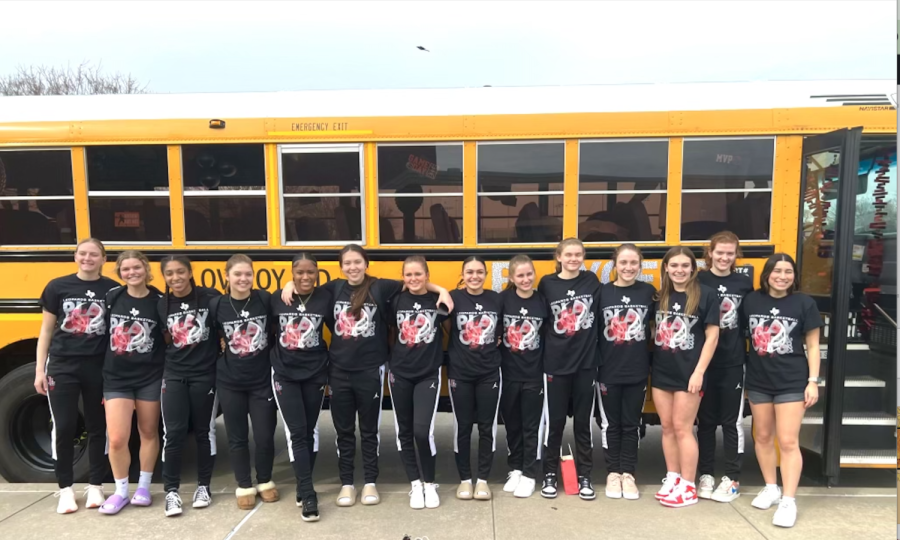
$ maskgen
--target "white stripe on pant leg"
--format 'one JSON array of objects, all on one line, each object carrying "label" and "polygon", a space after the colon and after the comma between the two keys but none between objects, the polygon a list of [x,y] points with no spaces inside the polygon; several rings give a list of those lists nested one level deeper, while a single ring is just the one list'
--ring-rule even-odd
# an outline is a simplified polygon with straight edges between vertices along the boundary
[{"label": "white stripe on pant leg", "polygon": [[380,392],[382,395],[382,399],[378,405],[378,414],[376,430],[376,437],[377,443],[376,452],[376,456],[380,457],[380,443],[381,439],[380,434],[380,426],[382,418],[383,406],[384,379],[385,371],[385,366],[383,365],[379,367],[380,381]]},{"label": "white stripe on pant leg", "polygon": [[[48,382],[47,388],[48,388],[47,396],[48,402],[48,407],[50,412],[52,425],[51,432],[51,456],[54,461],[58,460],[56,446],[57,438],[57,423],[54,415],[50,398],[50,386]],[[45,380],[47,380],[49,368],[50,357],[48,356],[45,365],[44,373],[45,375]]]},{"label": "white stripe on pant leg", "polygon": [[218,398],[218,394],[217,390],[214,394],[213,407],[212,405],[211,417],[209,425],[210,429],[208,434],[210,442],[210,455],[215,456],[217,451],[216,446],[216,423],[217,411],[219,402]]},{"label": "white stripe on pant leg", "polygon": [[593,437],[593,429],[595,414],[596,405],[597,393],[596,389],[599,387],[599,382],[594,381],[592,385],[595,389],[592,393],[592,399],[591,412],[589,420],[589,429],[591,441],[591,448],[595,447],[594,446]]},{"label": "white stripe on pant leg", "polygon": [[[402,447],[401,442],[399,436],[399,430],[400,430],[395,403],[393,399],[393,388],[390,393],[390,397],[392,405],[396,436],[396,442],[398,451],[402,451]],[[390,371],[388,376],[390,381],[391,376]]]},{"label": "white stripe on pant leg", "polygon": [[744,390],[746,374],[746,368],[744,368],[745,371],[742,377],[740,403],[735,427],[737,434],[737,454],[744,454],[745,441],[743,427],[744,394]]},{"label": "white stripe on pant leg", "polygon": [[599,405],[599,411],[601,422],[601,444],[603,449],[608,449],[608,434],[609,422],[603,406],[600,383],[595,384],[595,388]]},{"label": "white stripe on pant leg", "polygon": [[[549,422],[549,418],[546,397],[546,389],[544,393],[545,398],[542,404],[542,410],[538,428],[537,447],[536,460],[542,460],[542,448],[545,444],[543,438],[545,432],[549,430],[548,424]],[[546,425],[548,429],[544,429]]]},{"label": "white stripe on pant leg", "polygon": [[547,428],[545,431],[544,436],[543,445],[547,445],[549,438],[550,427],[549,422],[550,422],[549,415],[548,387],[547,378],[546,372],[543,376],[544,392],[544,409],[546,416],[546,420]]},{"label": "white stripe on pant leg", "polygon": [[642,402],[641,410],[641,414],[639,418],[639,423],[637,428],[638,438],[637,436],[638,445],[638,449],[640,449],[641,431],[641,427],[643,424],[643,411],[646,405],[647,393],[647,387],[645,384],[644,393],[644,398]]},{"label": "white stripe on pant leg", "polygon": [[498,368],[499,375],[497,404],[495,410],[495,414],[492,427],[492,452],[496,452],[496,444],[498,425],[498,419],[500,404],[502,393],[502,369]]},{"label": "white stripe on pant leg", "polygon": [[453,388],[450,384],[450,380],[448,380],[448,394],[450,398],[451,404],[451,408],[453,416],[454,427],[453,432],[453,441],[454,453],[459,453],[458,436],[459,428],[458,421],[455,410],[455,405],[452,392]]},{"label": "white stripe on pant leg", "polygon": [[437,388],[433,413],[429,429],[429,444],[432,457],[437,455],[436,446],[434,435],[436,415],[440,398],[441,384],[441,368],[439,366],[437,376]]},{"label": "white stripe on pant leg", "polygon": [[272,386],[274,399],[283,424],[283,428],[285,433],[289,458],[290,462],[294,462],[294,455],[292,445],[291,432],[286,421],[285,420],[282,407],[278,399],[278,393],[275,386],[276,383],[274,377],[274,368],[271,371],[271,384]]},{"label": "white stripe on pant leg", "polygon": [[163,430],[162,444],[161,453],[161,461],[165,463],[165,452],[167,440],[167,430],[163,403],[164,399],[164,388],[165,382],[163,378],[160,394],[161,418]]}]

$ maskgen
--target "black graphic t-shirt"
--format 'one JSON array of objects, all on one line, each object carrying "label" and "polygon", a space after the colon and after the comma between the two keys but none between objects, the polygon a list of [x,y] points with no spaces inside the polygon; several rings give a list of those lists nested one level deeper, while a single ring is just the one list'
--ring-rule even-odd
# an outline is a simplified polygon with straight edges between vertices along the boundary
[{"label": "black graphic t-shirt", "polygon": [[443,357],[443,330],[441,325],[448,317],[438,314],[437,307],[438,294],[428,292],[422,295],[415,295],[408,291],[403,291],[396,299],[394,305],[394,319],[397,329],[394,346],[391,351],[390,372],[407,379],[416,379],[435,373],[442,363]]},{"label": "black graphic t-shirt", "polygon": [[808,385],[809,370],[805,347],[805,333],[825,326],[814,299],[805,294],[795,293],[782,298],[774,298],[760,291],[755,291],[746,296],[742,307],[743,315],[749,326],[751,346],[746,376],[746,389],[770,394],[803,393]]},{"label": "black graphic t-shirt", "polygon": [[321,287],[316,287],[310,295],[302,296],[295,293],[290,306],[285,305],[281,298],[281,290],[271,296],[270,304],[273,316],[277,321],[275,341],[270,353],[272,367],[279,376],[292,381],[304,381],[325,375],[329,358],[327,344],[324,338],[324,328],[332,324],[333,302],[331,292]]},{"label": "black graphic t-shirt", "polygon": [[210,332],[211,324],[209,306],[211,299],[222,294],[216,290],[204,287],[195,287],[191,293],[181,299],[170,292],[167,304],[165,296],[158,303],[159,316],[166,321],[166,330],[171,338],[166,348],[164,378],[183,379],[210,379],[214,381],[216,376],[216,362],[219,352],[219,340]]},{"label": "black graphic t-shirt", "polygon": [[138,298],[131,296],[126,289],[119,287],[110,291],[106,298],[106,304],[109,308],[109,345],[106,350],[103,369],[104,390],[115,391],[126,391],[140,388],[159,381],[162,377],[164,362],[165,344],[163,338],[163,326],[156,307],[162,295],[158,290],[151,289],[146,297]]},{"label": "black graphic t-shirt", "polygon": [[687,390],[689,380],[697,365],[706,339],[705,334],[707,325],[719,325],[718,301],[715,292],[701,283],[701,293],[698,308],[693,315],[685,314],[687,299],[686,293],[673,291],[669,298],[668,310],[662,312],[657,301],[655,314],[656,328],[654,340],[655,346],[652,369],[651,384],[655,387],[668,390]]},{"label": "black graphic t-shirt", "polygon": [[504,290],[501,294],[503,327],[501,352],[503,379],[515,382],[533,382],[542,380],[543,370],[543,343],[546,330],[545,322],[549,316],[546,300],[540,292],[536,291],[527,299],[519,296],[514,288]]},{"label": "black graphic t-shirt", "polygon": [[[357,317],[350,312],[352,294],[357,289],[347,281],[342,279],[331,281],[321,287],[335,295],[332,316],[334,320],[330,350],[330,358],[333,365],[343,371],[360,371],[380,367],[388,360],[388,345],[387,316],[390,312],[390,300],[402,290],[403,282],[377,278],[371,278],[375,280],[369,288],[370,296],[363,305]],[[344,282],[338,296],[334,293],[339,282]]]},{"label": "black graphic t-shirt", "polygon": [[224,341],[224,352],[219,357],[217,363],[217,382],[221,385],[235,390],[251,389],[270,385],[271,366],[269,356],[269,348],[271,341],[271,326],[269,312],[272,294],[265,290],[252,290],[249,299],[237,300],[225,294],[217,302],[217,308],[213,316],[217,328]]},{"label": "black graphic t-shirt", "polygon": [[472,295],[465,290],[452,290],[450,294],[454,304],[454,309],[449,318],[451,329],[449,345],[449,364],[448,375],[450,379],[469,381],[479,379],[498,370],[501,365],[501,356],[497,346],[500,331],[498,324],[502,311],[500,295],[493,290],[485,290],[479,295]]},{"label": "black graphic t-shirt", "polygon": [[633,384],[646,380],[650,372],[650,352],[649,347],[650,325],[655,315],[655,303],[653,299],[656,289],[651,284],[637,281],[627,287],[619,287],[612,283],[603,284],[600,294],[599,312],[602,322],[599,332],[599,337],[601,364],[598,376],[598,381],[608,385],[623,384]]},{"label": "black graphic t-shirt", "polygon": [[116,282],[102,275],[98,280],[90,281],[81,280],[76,273],[51,280],[44,289],[39,301],[43,309],[57,316],[57,323],[50,341],[49,355],[56,357],[103,356],[107,341],[107,318],[105,298],[108,291],[120,285]]},{"label": "black graphic t-shirt", "polygon": [[698,275],[699,282],[714,290],[718,294],[719,308],[719,335],[717,348],[708,369],[723,369],[743,365],[746,358],[746,342],[743,325],[741,324],[740,307],[745,296],[753,291],[752,280],[746,275],[733,272],[724,277],[720,277],[709,271],[701,271]]},{"label": "black graphic t-shirt", "polygon": [[598,325],[596,320],[600,294],[600,281],[593,272],[583,271],[573,279],[562,279],[556,274],[550,274],[542,278],[538,288],[546,300],[550,317],[546,324],[550,325],[545,334],[546,340],[544,347],[544,370],[549,375],[564,375],[573,374],[581,370],[595,368],[598,364],[597,351]]}]

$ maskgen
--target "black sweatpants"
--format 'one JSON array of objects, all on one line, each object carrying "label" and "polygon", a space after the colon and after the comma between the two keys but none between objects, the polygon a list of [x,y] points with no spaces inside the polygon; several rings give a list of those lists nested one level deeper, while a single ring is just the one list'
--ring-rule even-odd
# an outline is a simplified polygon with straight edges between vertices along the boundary
[{"label": "black sweatpants", "polygon": [[596,369],[587,369],[571,375],[555,375],[545,374],[544,381],[548,412],[548,424],[543,464],[544,474],[558,473],[561,445],[565,428],[570,397],[573,403],[573,428],[576,447],[576,469],[579,477],[590,477],[592,469],[592,450],[593,446],[591,418],[593,414],[595,397],[594,386],[596,375]]},{"label": "black sweatpants", "polygon": [[[433,483],[435,479],[436,446],[434,439],[434,426],[441,386],[441,368],[435,372],[419,379],[406,379],[390,371],[388,378],[397,434],[397,445],[409,481],[421,480],[426,483]],[[421,475],[417,461],[417,449],[421,470]]]},{"label": "black sweatpants", "polygon": [[717,426],[722,425],[725,457],[725,467],[724,474],[735,481],[739,481],[743,458],[744,448],[743,416],[744,400],[744,365],[721,369],[707,370],[707,386],[701,401],[698,413],[698,438],[699,454],[698,477],[707,474],[714,476],[716,437]]},{"label": "black sweatpants", "polygon": [[275,451],[274,446],[274,434],[277,421],[276,408],[271,383],[259,388],[248,390],[234,390],[220,385],[218,389],[219,397],[223,412],[225,425],[229,446],[229,454],[232,467],[239,488],[249,488],[253,485],[251,476],[249,442],[248,414],[252,427],[255,446],[255,462],[257,483],[262,484],[271,481]]},{"label": "black sweatpants", "polygon": [[78,401],[82,397],[85,427],[88,437],[89,481],[91,485],[101,485],[109,467],[106,455],[108,448],[105,411],[103,406],[102,377],[103,356],[91,357],[49,357],[45,365],[48,388],[48,399],[52,424],[51,436],[52,456],[55,461],[55,471],[59,488],[71,487],[74,482],[74,441],[82,435],[77,432],[79,410]]},{"label": "black sweatpants", "polygon": [[607,384],[600,382],[596,385],[599,405],[599,415],[597,421],[601,428],[601,439],[604,450],[607,472],[620,474],[627,473],[634,475],[637,463],[640,434],[641,417],[646,396],[647,382],[642,381],[635,384],[624,385],[616,384]]},{"label": "black sweatpants", "polygon": [[544,397],[543,381],[528,382],[506,381],[503,386],[501,401],[501,411],[505,426],[509,453],[508,464],[510,469],[522,471],[527,478],[536,479],[539,474],[539,463],[542,454],[543,436],[547,414]]},{"label": "black sweatpants", "polygon": [[464,381],[453,379],[449,380],[451,403],[454,415],[454,449],[460,481],[472,479],[470,458],[473,423],[477,423],[479,435],[477,479],[488,480],[496,447],[497,422],[502,391],[502,376],[500,368],[495,372],[473,381]]},{"label": "black sweatpants", "polygon": [[162,384],[161,403],[163,426],[162,475],[166,492],[180,488],[183,449],[188,429],[189,420],[194,431],[197,447],[198,471],[198,485],[209,486],[215,462],[216,448],[216,437],[215,426],[219,400],[216,388],[210,379],[192,380],[164,378]]},{"label": "black sweatpants", "polygon": [[365,483],[376,483],[379,472],[378,462],[380,441],[380,426],[383,394],[384,366],[361,371],[348,372],[332,366],[329,373],[330,407],[333,422],[336,430],[340,480],[343,485],[353,485],[354,477],[354,461],[356,449],[356,419],[358,415]]},{"label": "black sweatpants", "polygon": [[315,493],[312,477],[316,454],[318,450],[318,420],[323,401],[327,378],[324,374],[304,381],[295,381],[281,376],[273,371],[272,378],[272,386],[284,428],[288,449],[288,453],[297,483],[296,492],[303,499]]}]

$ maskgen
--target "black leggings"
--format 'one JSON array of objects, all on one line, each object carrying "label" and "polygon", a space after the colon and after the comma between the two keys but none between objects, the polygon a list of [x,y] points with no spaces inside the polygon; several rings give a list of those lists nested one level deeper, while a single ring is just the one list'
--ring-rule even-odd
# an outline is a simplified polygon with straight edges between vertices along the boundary
[{"label": "black leggings", "polygon": [[744,400],[744,366],[736,366],[730,368],[710,370],[706,372],[707,378],[707,385],[700,403],[698,414],[698,438],[699,454],[698,477],[707,474],[714,476],[716,441],[716,428],[722,425],[725,462],[724,474],[735,481],[739,481],[743,458],[744,448],[743,414]]},{"label": "black leggings", "polygon": [[543,442],[543,435],[546,419],[546,413],[543,382],[520,382],[504,381],[501,402],[501,411],[505,426],[509,452],[508,463],[510,469],[522,471],[527,478],[535,479],[539,473],[538,463],[541,458]]},{"label": "black leggings", "polygon": [[354,461],[356,449],[356,418],[358,414],[364,476],[365,483],[376,483],[379,472],[378,462],[380,441],[380,426],[382,406],[384,370],[383,366],[362,371],[349,372],[338,369],[332,365],[329,375],[329,388],[331,392],[330,406],[333,422],[336,430],[340,478],[342,485],[354,485]]},{"label": "black leggings", "polygon": [[327,378],[324,374],[305,381],[295,381],[284,377],[272,371],[272,386],[284,428],[288,449],[288,453],[297,483],[296,492],[303,499],[315,493],[312,478],[312,473],[318,448],[318,420],[323,401]]},{"label": "black leggings", "polygon": [[216,436],[215,427],[218,408],[218,394],[212,381],[208,379],[192,380],[164,378],[162,383],[161,404],[164,434],[162,447],[163,475],[164,487],[166,491],[178,490],[180,487],[183,449],[190,422],[194,431],[197,447],[198,471],[198,485],[209,486],[215,462],[216,448]]},{"label": "black leggings", "polygon": [[91,485],[101,485],[108,469],[108,462],[105,455],[108,449],[105,411],[103,406],[102,377],[103,356],[95,357],[50,357],[45,365],[48,388],[48,399],[52,424],[51,436],[52,456],[55,461],[55,471],[59,488],[71,487],[74,482],[73,462],[75,442],[81,435],[77,430],[79,410],[78,403],[80,396],[83,401],[84,421],[88,436],[89,481]]},{"label": "black leggings", "polygon": [[451,403],[454,415],[454,448],[459,476],[461,481],[472,479],[470,458],[472,427],[477,421],[479,435],[478,458],[478,479],[487,480],[490,473],[496,442],[497,423],[502,387],[502,376],[499,370],[474,381],[464,381],[453,379],[449,380]]},{"label": "black leggings", "polygon": [[252,425],[255,448],[255,460],[257,483],[261,484],[271,481],[274,457],[274,434],[276,426],[276,405],[274,401],[271,384],[252,390],[234,390],[220,385],[218,389],[229,446],[230,461],[239,487],[244,489],[252,487],[250,462],[248,414]]},{"label": "black leggings", "polygon": [[608,473],[628,473],[634,475],[637,463],[640,433],[641,417],[646,396],[647,384],[645,380],[635,384],[624,385],[599,383],[596,385],[599,405],[599,414],[597,421],[601,428],[601,438]]},{"label": "black leggings", "polygon": [[543,465],[544,474],[558,473],[561,445],[566,423],[569,400],[573,400],[573,428],[576,447],[576,468],[578,477],[590,477],[592,469],[592,450],[593,446],[591,417],[594,409],[594,385],[596,369],[587,369],[571,375],[555,375],[545,374],[544,379],[549,421]]},{"label": "black leggings", "polygon": [[[441,371],[439,367],[436,372],[419,379],[406,379],[392,372],[389,373],[390,396],[394,413],[398,449],[409,481],[421,480],[427,483],[433,483],[435,479],[436,446],[434,439],[434,425],[441,385]],[[417,449],[421,468],[421,475],[417,462]]]}]

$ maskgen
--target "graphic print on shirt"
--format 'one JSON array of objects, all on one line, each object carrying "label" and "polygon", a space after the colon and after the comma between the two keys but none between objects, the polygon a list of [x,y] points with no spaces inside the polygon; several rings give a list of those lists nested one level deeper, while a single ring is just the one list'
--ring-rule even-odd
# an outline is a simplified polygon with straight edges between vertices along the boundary
[{"label": "graphic print on shirt", "polygon": [[520,352],[528,350],[537,350],[540,346],[540,336],[539,332],[543,322],[542,318],[527,317],[529,310],[523,307],[519,311],[519,315],[508,315],[504,314],[503,321],[504,326],[503,339],[503,344],[512,352]]},{"label": "graphic print on shirt", "polygon": [[279,323],[280,327],[279,342],[282,347],[287,350],[310,349],[319,345],[319,337],[318,330],[323,322],[323,316],[316,314],[306,313],[306,307],[302,305],[297,309],[303,313],[301,315],[285,314],[279,316]]},{"label": "graphic print on shirt", "polygon": [[90,336],[104,334],[106,330],[104,301],[94,300],[96,293],[88,289],[85,294],[85,298],[68,298],[63,303],[64,318],[60,326],[61,330],[69,334]]},{"label": "graphic print on shirt", "polygon": [[482,304],[475,302],[475,312],[461,312],[457,314],[456,319],[457,328],[460,342],[472,349],[476,349],[493,342],[496,341],[497,312],[484,312]]},{"label": "graphic print on shirt", "polygon": [[350,311],[350,303],[345,301],[337,301],[334,306],[335,334],[343,339],[360,338],[367,338],[375,335],[376,327],[376,315],[377,307],[375,304],[365,303],[360,310],[358,320]]},{"label": "graphic print on shirt", "polygon": [[266,329],[267,317],[263,315],[243,321],[224,322],[222,325],[230,352],[241,357],[254,355],[263,350],[268,346],[268,339]]},{"label": "graphic print on shirt", "polygon": [[568,290],[566,299],[554,301],[550,305],[553,316],[553,332],[571,337],[580,330],[591,329],[594,319],[594,314],[592,310],[593,299],[591,295],[576,295],[575,290]]},{"label": "graphic print on shirt", "polygon": [[699,321],[699,317],[686,315],[678,311],[683,307],[676,302],[672,307],[674,311],[658,312],[656,316],[656,331],[655,344],[661,347],[665,350],[692,350],[694,347],[694,337],[691,330],[695,324]]},{"label": "graphic print on shirt", "polygon": [[733,330],[739,328],[739,309],[743,299],[739,294],[729,294],[727,287],[723,285],[719,285],[717,290],[720,301],[720,321],[719,325],[721,329],[728,330]]},{"label": "graphic print on shirt", "polygon": [[790,336],[792,331],[799,323],[798,319],[783,316],[779,317],[781,311],[774,307],[770,310],[769,315],[756,314],[749,316],[749,326],[751,334],[752,346],[759,356],[789,355],[793,353],[793,344]]},{"label": "graphic print on shirt", "polygon": [[193,346],[207,340],[209,336],[209,329],[207,325],[208,313],[207,309],[194,310],[188,311],[189,305],[183,302],[180,306],[183,311],[174,314],[170,314],[167,318],[167,328],[172,338],[172,342],[175,347],[179,349],[190,346]]},{"label": "graphic print on shirt", "polygon": [[602,313],[604,321],[604,328],[603,335],[607,341],[613,342],[616,346],[629,342],[645,340],[646,331],[644,321],[649,309],[645,306],[630,305],[631,299],[627,296],[622,296],[620,305],[614,305],[603,308]]},{"label": "graphic print on shirt", "polygon": [[399,330],[398,337],[398,341],[410,348],[423,344],[429,344],[433,342],[437,331],[437,311],[432,309],[421,309],[422,306],[418,303],[413,303],[413,310],[398,310],[396,316],[396,323]]},{"label": "graphic print on shirt", "polygon": [[132,353],[147,354],[153,350],[154,342],[152,332],[158,324],[155,320],[144,318],[139,318],[140,311],[133,307],[130,313],[131,317],[111,315],[110,320],[110,348],[117,356]]}]

